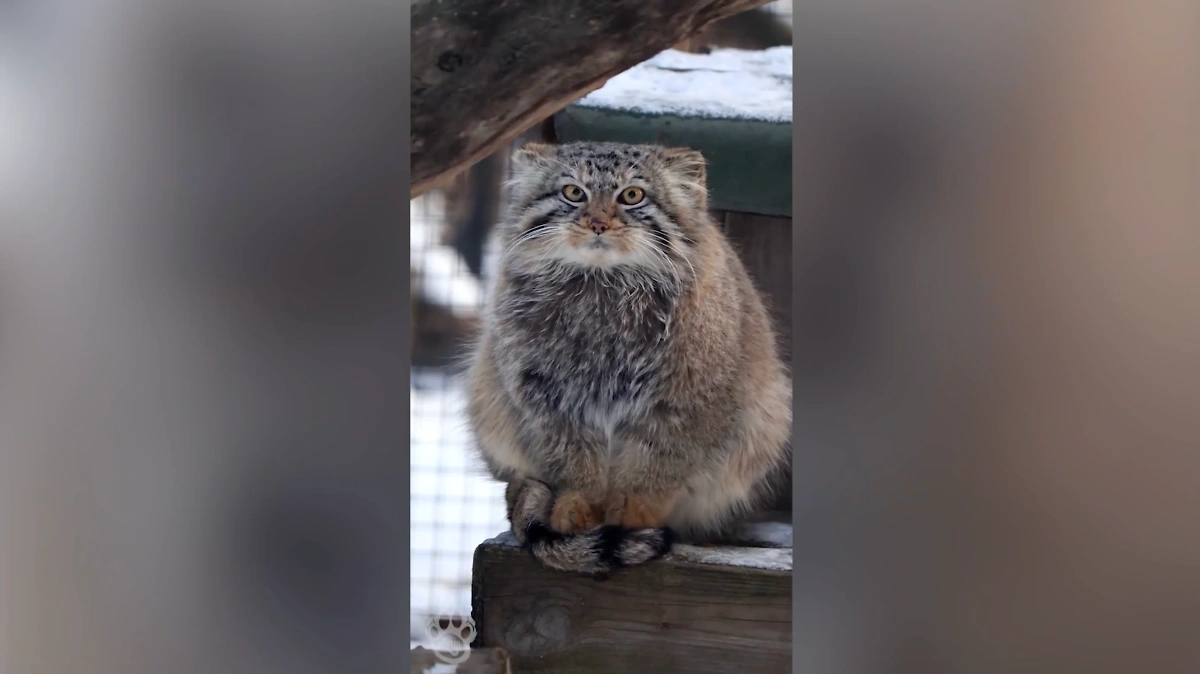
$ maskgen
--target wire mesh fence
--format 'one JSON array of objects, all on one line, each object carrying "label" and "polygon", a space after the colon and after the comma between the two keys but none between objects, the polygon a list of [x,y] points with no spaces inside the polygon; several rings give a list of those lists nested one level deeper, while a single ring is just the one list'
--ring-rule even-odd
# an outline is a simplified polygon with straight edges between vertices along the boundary
[{"label": "wire mesh fence", "polygon": [[[472,551],[479,543],[505,529],[503,487],[488,478],[469,447],[464,415],[465,393],[461,374],[451,355],[449,362],[429,362],[434,356],[414,358],[411,387],[411,604],[414,641],[424,639],[422,629],[431,616],[441,614],[465,615],[469,612]],[[452,246],[443,243],[447,222],[444,196],[437,192],[411,202],[413,283],[418,290],[412,300],[450,314],[431,316],[429,312],[414,312],[414,319],[425,319],[413,338],[419,341],[456,341],[454,330],[465,331],[482,306],[483,281],[471,273]],[[442,324],[441,334],[427,325],[436,322]],[[413,351],[441,346],[424,344]]]},{"label": "wire mesh fence", "polygon": [[[410,202],[412,228],[410,243],[414,305],[413,360],[411,387],[411,582],[412,642],[427,642],[426,626],[434,615],[469,615],[472,555],[479,543],[507,529],[502,486],[490,480],[471,448],[464,415],[465,393],[461,367],[464,344],[475,329],[497,253],[493,239],[484,245],[482,270],[474,274],[452,243],[454,223],[462,219],[443,192],[433,192]],[[773,2],[766,7],[790,22],[791,0]]]}]

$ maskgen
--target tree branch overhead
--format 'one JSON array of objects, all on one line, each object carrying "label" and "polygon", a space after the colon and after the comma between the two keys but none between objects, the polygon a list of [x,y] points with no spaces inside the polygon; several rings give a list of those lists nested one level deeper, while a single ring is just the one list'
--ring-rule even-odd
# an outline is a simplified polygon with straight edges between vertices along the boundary
[{"label": "tree branch overhead", "polygon": [[562,0],[550,3],[515,0],[419,0],[412,5],[412,37],[411,195],[415,197],[503,146],[522,131],[601,85],[609,78],[680,42],[713,22],[745,10],[764,5],[768,0]]}]

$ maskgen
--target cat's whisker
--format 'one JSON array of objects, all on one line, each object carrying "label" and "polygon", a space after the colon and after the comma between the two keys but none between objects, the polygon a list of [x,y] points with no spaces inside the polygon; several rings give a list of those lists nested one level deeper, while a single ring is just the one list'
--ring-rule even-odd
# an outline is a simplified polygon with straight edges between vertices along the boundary
[{"label": "cat's whisker", "polygon": [[556,226],[551,223],[534,227],[520,234],[507,246],[502,256],[507,257],[521,244],[533,239],[538,238],[547,233]]},{"label": "cat's whisker", "polygon": [[678,281],[678,277],[677,272],[672,269],[670,261],[662,257],[662,252],[655,248],[653,244],[646,240],[641,239],[634,242],[634,247],[638,253],[640,253],[649,260],[649,264],[653,265],[653,269],[665,271]]},{"label": "cat's whisker", "polygon": [[575,167],[572,166],[556,158],[551,157],[547,157],[546,160],[552,164],[560,167],[573,174],[575,173]]},{"label": "cat's whisker", "polygon": [[684,260],[688,265],[692,273],[692,280],[697,279],[697,274],[695,268],[687,255],[676,247],[675,242],[664,234],[657,232],[651,232],[651,235],[664,243],[674,253]]},{"label": "cat's whisker", "polygon": [[672,274],[674,281],[678,284],[682,284],[682,279],[675,263],[669,256],[648,240],[639,238],[636,242],[636,246],[640,249],[648,251],[659,257],[666,265],[666,269]]}]

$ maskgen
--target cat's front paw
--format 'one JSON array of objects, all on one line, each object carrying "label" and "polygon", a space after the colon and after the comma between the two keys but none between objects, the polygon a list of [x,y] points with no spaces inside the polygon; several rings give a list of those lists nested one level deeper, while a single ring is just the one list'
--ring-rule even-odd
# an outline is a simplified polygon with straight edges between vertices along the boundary
[{"label": "cat's front paw", "polygon": [[600,513],[596,507],[586,499],[582,493],[577,491],[564,491],[557,495],[552,510],[550,518],[550,527],[554,530],[564,534],[576,534],[584,532],[602,523]]}]

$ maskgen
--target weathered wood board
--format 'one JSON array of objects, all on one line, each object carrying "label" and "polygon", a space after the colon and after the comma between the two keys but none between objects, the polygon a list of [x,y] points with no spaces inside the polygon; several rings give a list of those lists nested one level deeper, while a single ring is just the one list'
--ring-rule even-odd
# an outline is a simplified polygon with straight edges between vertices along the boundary
[{"label": "weathered wood board", "polygon": [[452,666],[454,674],[512,674],[508,655],[501,649],[492,648],[476,649],[463,653],[445,654],[423,647],[417,647],[410,650],[410,674],[428,674],[451,671]]},{"label": "weathered wood board", "polygon": [[476,549],[473,574],[473,615],[479,635],[474,647],[501,647],[510,655],[513,674],[540,672],[563,674],[623,673],[770,674],[791,672],[792,614],[791,548],[712,547],[680,546],[669,556],[647,565],[618,571],[605,580],[553,571],[540,566],[507,534],[484,543]]}]

